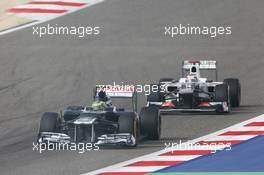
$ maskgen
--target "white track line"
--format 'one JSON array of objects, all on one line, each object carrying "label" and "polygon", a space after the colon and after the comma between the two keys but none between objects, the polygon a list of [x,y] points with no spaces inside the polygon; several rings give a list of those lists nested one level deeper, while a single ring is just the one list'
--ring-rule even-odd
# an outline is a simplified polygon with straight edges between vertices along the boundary
[{"label": "white track line", "polygon": [[151,160],[156,161],[187,161],[193,159],[194,159],[201,156],[202,155],[188,155],[190,156],[186,155],[181,155],[183,156],[178,155],[176,156],[157,156],[153,157],[153,159]]},{"label": "white track line", "polygon": [[243,127],[239,128],[236,128],[231,131],[264,131],[264,127]]},{"label": "white track line", "polygon": [[128,167],[121,167],[117,169],[112,170],[111,172],[152,172],[168,167],[166,166],[140,166],[142,167],[136,166],[130,166]]},{"label": "white track line", "polygon": [[220,141],[224,140],[229,141],[233,140],[237,140],[241,141],[240,140],[242,141],[250,139],[256,136],[257,135],[237,135],[233,136],[217,136],[213,138],[210,138],[202,141]]}]

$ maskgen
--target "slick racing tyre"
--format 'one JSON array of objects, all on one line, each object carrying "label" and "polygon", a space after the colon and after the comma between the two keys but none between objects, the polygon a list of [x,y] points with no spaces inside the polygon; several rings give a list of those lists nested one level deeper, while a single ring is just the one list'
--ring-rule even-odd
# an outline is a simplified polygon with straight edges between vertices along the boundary
[{"label": "slick racing tyre", "polygon": [[133,112],[127,112],[120,114],[120,115],[118,119],[119,127],[119,133],[129,133],[133,135],[135,139],[135,145],[132,145],[132,147],[136,147],[138,143],[139,137],[139,123],[135,113]]},{"label": "slick racing tyre", "polygon": [[[229,106],[230,101],[229,103],[228,87],[226,84],[218,84],[220,85],[216,85],[215,90],[215,101],[218,102],[227,102],[228,107],[229,109],[230,104]],[[222,113],[228,113],[229,111],[230,110],[226,111],[223,111],[223,109],[217,109],[217,112]]]},{"label": "slick racing tyre", "polygon": [[158,84],[151,84],[150,93],[151,94],[147,95],[147,101],[150,102],[160,102],[161,100],[161,94],[160,96],[159,88],[160,88]]},{"label": "slick racing tyre", "polygon": [[40,123],[39,133],[40,132],[56,132],[57,130],[58,125],[59,117],[58,113],[50,112],[45,112],[42,117]]},{"label": "slick racing tyre", "polygon": [[232,78],[228,78],[230,79],[225,79],[224,82],[229,86],[230,102],[231,106],[234,107],[238,107],[240,106],[241,96],[241,87],[238,79]]},{"label": "slick racing tyre", "polygon": [[152,140],[159,140],[161,133],[161,119],[159,111],[159,108],[154,106],[149,106],[151,107],[143,107],[141,110],[140,115],[140,119],[141,133],[149,139]]},{"label": "slick racing tyre", "polygon": [[160,101],[163,101],[164,100],[165,92],[163,91],[165,91],[164,87],[165,89],[164,85],[168,83],[170,83],[176,80],[173,78],[161,78],[159,81],[159,87],[161,92],[159,94]]}]

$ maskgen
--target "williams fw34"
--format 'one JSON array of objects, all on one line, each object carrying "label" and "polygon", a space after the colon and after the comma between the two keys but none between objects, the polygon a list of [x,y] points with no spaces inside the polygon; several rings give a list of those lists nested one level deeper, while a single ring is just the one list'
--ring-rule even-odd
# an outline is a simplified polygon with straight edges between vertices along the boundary
[{"label": "williams fw34", "polygon": [[[45,112],[41,118],[38,136],[38,143],[61,143],[65,144],[76,143],[93,143],[99,146],[114,145],[133,147],[136,147],[141,138],[153,140],[158,140],[160,137],[160,121],[159,109],[156,107],[143,107],[138,115],[137,110],[137,93],[131,89],[132,90],[113,87],[108,87],[108,89],[104,89],[105,93],[111,100],[111,106],[101,109],[96,109],[91,106],[69,106],[67,107],[59,113],[53,112]],[[98,89],[102,88],[96,87],[94,91],[94,99],[99,94]]]}]

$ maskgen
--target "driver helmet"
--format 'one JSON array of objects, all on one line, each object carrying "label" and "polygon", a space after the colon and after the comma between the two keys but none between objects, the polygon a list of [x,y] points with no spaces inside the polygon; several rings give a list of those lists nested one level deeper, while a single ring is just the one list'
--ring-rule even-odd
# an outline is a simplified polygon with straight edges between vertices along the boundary
[{"label": "driver helmet", "polygon": [[107,99],[106,92],[102,90],[103,91],[99,91],[98,94],[98,100],[101,101],[106,101]]}]

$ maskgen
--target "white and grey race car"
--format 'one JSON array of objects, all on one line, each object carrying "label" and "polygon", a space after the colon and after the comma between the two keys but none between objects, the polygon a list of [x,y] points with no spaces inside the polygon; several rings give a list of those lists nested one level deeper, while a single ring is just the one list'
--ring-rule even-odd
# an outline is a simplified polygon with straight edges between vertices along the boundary
[{"label": "white and grey race car", "polygon": [[[192,61],[188,60],[183,62],[182,67],[182,77],[178,80],[171,78],[164,78],[160,79],[159,83],[154,85],[159,87],[157,92],[152,92],[147,98],[147,106],[160,106],[160,112],[166,113],[179,111],[184,112],[205,112],[214,111],[218,113],[226,113],[230,112],[231,107],[239,107],[241,99],[241,86],[239,80],[236,78],[226,78],[223,82],[217,81],[217,62],[210,60]],[[215,81],[205,78],[201,77],[201,71],[205,70],[215,71]]]}]

